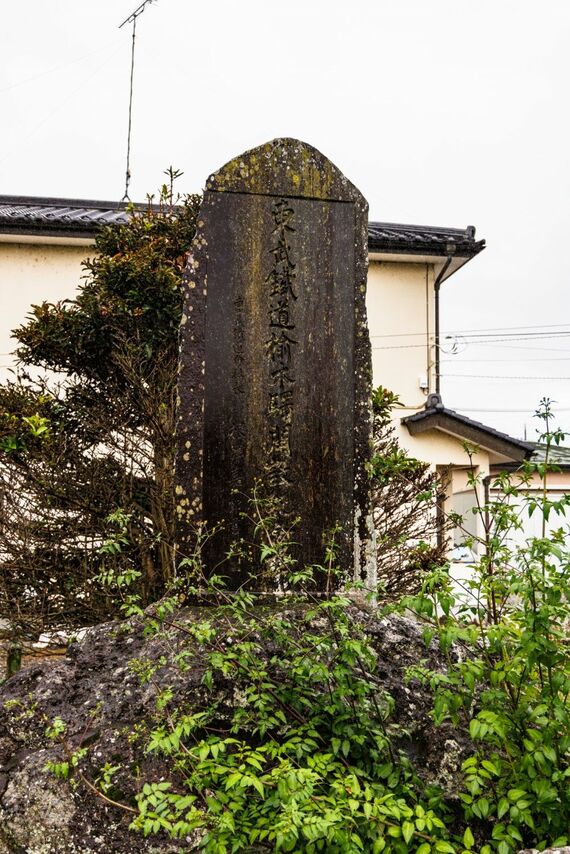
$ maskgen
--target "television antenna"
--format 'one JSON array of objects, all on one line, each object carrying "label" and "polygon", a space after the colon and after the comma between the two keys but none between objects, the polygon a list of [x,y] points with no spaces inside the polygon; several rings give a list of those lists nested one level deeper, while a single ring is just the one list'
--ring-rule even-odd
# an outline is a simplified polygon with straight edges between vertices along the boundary
[{"label": "television antenna", "polygon": [[132,23],[132,40],[131,59],[130,82],[129,98],[128,121],[127,152],[126,162],[125,191],[121,201],[130,201],[129,192],[129,186],[131,177],[130,166],[130,149],[131,145],[132,113],[133,87],[134,75],[135,46],[136,36],[136,26],[138,17],[144,12],[146,7],[157,0],[144,0],[119,26],[119,30],[128,23]]}]

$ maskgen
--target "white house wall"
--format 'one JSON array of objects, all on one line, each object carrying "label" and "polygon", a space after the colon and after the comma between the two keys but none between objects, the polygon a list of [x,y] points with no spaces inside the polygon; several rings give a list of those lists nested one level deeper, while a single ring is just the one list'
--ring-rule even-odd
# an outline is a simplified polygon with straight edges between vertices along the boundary
[{"label": "white house wall", "polygon": [[373,376],[375,385],[382,385],[398,394],[408,414],[424,407],[428,389],[420,388],[420,377],[425,377],[434,391],[434,324],[433,265],[370,261],[367,291],[367,309],[372,348]]},{"label": "white house wall", "polygon": [[[393,390],[406,405],[405,415],[423,408],[427,394],[419,387],[419,376],[429,377],[433,387],[433,265],[385,262],[370,261],[367,302],[372,349],[374,383]],[[29,237],[25,243],[0,242],[0,351],[3,355],[2,364],[6,363],[6,355],[14,349],[15,342],[10,332],[24,322],[32,304],[73,298],[83,275],[82,262],[92,251],[91,245],[57,242],[42,243],[38,237]],[[411,439],[407,430],[402,434]]]},{"label": "white house wall", "polygon": [[[432,264],[424,263],[387,262],[370,259],[367,293],[367,308],[372,350],[373,382],[375,386],[382,385],[398,395],[404,407],[396,409],[395,427],[400,444],[413,456],[434,466],[467,465],[468,459],[458,438],[432,430],[412,437],[400,419],[424,409],[429,392],[435,391],[435,319],[434,268]],[[480,453],[475,465],[488,466],[488,454]],[[427,388],[420,387],[420,379],[427,379]]]},{"label": "white house wall", "polygon": [[88,256],[90,247],[85,245],[73,245],[30,243],[14,243],[0,242],[0,380],[8,378],[8,368],[14,363],[10,355],[18,344],[11,336],[12,330],[24,323],[32,305],[45,301],[52,302],[73,298],[83,272],[81,266],[82,261]]},{"label": "white house wall", "polygon": [[[434,390],[434,270],[432,264],[370,261],[368,280],[367,306],[372,348],[373,382],[396,392],[405,406],[398,413],[395,423],[401,444],[411,454],[433,465],[466,464],[465,454],[456,438],[433,432],[412,437],[400,422],[400,418],[422,409],[425,405],[428,389],[420,388],[420,378],[427,377],[430,392]],[[82,262],[92,251],[92,241],[30,237],[26,243],[0,242],[0,376],[4,380],[13,362],[9,355],[17,344],[11,336],[12,330],[24,322],[32,304],[73,298],[83,275]]]}]

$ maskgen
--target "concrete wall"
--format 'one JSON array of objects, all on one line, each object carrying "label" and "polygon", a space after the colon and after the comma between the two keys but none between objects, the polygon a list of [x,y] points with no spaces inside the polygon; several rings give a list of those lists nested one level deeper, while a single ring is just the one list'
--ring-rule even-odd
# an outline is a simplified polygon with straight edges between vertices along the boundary
[{"label": "concrete wall", "polygon": [[[434,270],[432,264],[371,261],[369,270],[367,304],[372,350],[374,384],[384,386],[399,395],[405,408],[398,411],[397,426],[400,440],[410,453],[434,464],[466,464],[465,454],[456,440],[433,432],[428,436],[411,437],[406,428],[400,425],[400,418],[423,408],[429,391],[435,388],[434,355]],[[92,253],[92,240],[28,237],[26,243],[13,243],[6,236],[0,246],[0,377],[5,379],[7,367],[13,363],[9,355],[17,344],[10,336],[13,329],[24,322],[32,304],[44,301],[54,302],[73,297],[83,274],[81,262]],[[428,388],[420,388],[420,378],[428,380]]]},{"label": "concrete wall", "polygon": [[[428,393],[435,391],[435,322],[434,269],[432,264],[420,263],[385,262],[371,259],[369,268],[367,298],[368,317],[372,348],[373,380],[375,386],[382,385],[398,395],[404,407],[396,411],[395,425],[400,443],[410,454],[435,466],[468,465],[468,459],[460,443],[456,438],[433,431],[412,437],[405,426],[400,423],[402,418],[424,408]],[[427,386],[422,388],[420,383],[427,380]]]},{"label": "concrete wall", "polygon": [[[367,303],[372,352],[374,384],[384,386],[398,395],[405,406],[396,412],[395,424],[400,444],[412,455],[427,462],[443,473],[451,466],[445,511],[466,512],[475,502],[473,493],[466,480],[469,461],[460,441],[441,432],[431,431],[412,437],[399,419],[424,408],[428,392],[435,390],[434,338],[434,270],[432,264],[371,260],[369,269]],[[83,240],[67,241],[31,237],[27,243],[14,243],[0,236],[0,380],[5,379],[13,362],[9,354],[17,344],[10,336],[11,330],[24,322],[32,304],[73,298],[82,275],[82,261],[93,252],[92,241]],[[480,478],[489,474],[490,458],[486,450],[480,450],[473,460]],[[567,489],[568,474],[564,474],[551,480],[551,489]],[[469,519],[474,533],[482,534],[480,521]],[[456,531],[455,542],[460,542],[463,536]],[[420,379],[427,379],[427,387],[421,388]]]},{"label": "concrete wall", "polygon": [[[369,270],[367,304],[372,347],[374,385],[382,385],[398,394],[405,407],[399,411],[395,422],[401,444],[413,455],[434,465],[466,464],[465,454],[456,439],[437,433],[411,437],[405,427],[400,424],[400,418],[424,408],[428,391],[433,391],[435,383],[434,360],[434,270],[432,264],[371,261]],[[83,274],[81,263],[92,251],[93,240],[29,237],[26,243],[14,243],[5,235],[0,245],[0,372],[0,380],[6,378],[13,361],[9,355],[17,345],[10,332],[24,322],[32,304],[57,301],[73,297]],[[420,378],[427,379],[428,388],[420,388]]]},{"label": "concrete wall", "polygon": [[[434,295],[433,288],[434,276],[433,265],[406,263],[371,261],[369,268],[367,300],[368,317],[372,348],[374,382],[396,392],[406,407],[406,413],[423,408],[429,390],[434,391]],[[420,377],[425,378],[430,387],[422,389],[420,385]]]},{"label": "concrete wall", "polygon": [[[405,414],[423,407],[428,392],[420,390],[419,377],[424,376],[434,382],[433,361],[433,265],[370,262],[367,303],[372,347],[374,382],[395,391],[407,406]],[[81,263],[92,251],[91,241],[64,242],[53,238],[28,237],[25,243],[12,242],[5,236],[0,245],[0,353],[7,354],[14,348],[14,341],[9,338],[11,330],[24,322],[31,305],[47,301],[52,302],[73,297],[82,275]]]},{"label": "concrete wall", "polygon": [[54,302],[73,297],[82,273],[81,263],[89,254],[91,246],[82,240],[70,245],[54,242],[46,244],[34,241],[29,243],[0,242],[0,381],[5,380],[13,360],[10,355],[18,343],[11,337],[12,330],[24,322],[32,304],[38,304],[44,301]]}]

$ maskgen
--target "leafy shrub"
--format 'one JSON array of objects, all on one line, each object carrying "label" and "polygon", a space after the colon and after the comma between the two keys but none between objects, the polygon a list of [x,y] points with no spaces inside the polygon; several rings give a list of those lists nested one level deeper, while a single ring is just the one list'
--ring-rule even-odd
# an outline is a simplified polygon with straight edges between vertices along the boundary
[{"label": "leafy shrub", "polygon": [[[148,632],[158,632],[175,624],[189,641],[176,655],[179,668],[201,667],[206,700],[191,707],[177,707],[168,685],[158,685],[157,718],[131,736],[144,739],[146,752],[161,756],[171,771],[160,779],[142,781],[136,801],[122,806],[135,814],[131,827],[149,836],[164,832],[210,854],[241,851],[372,852],[431,854],[511,854],[522,848],[567,844],[570,821],[570,664],[568,618],[570,558],[563,529],[531,540],[513,553],[505,546],[508,530],[519,521],[521,500],[547,521],[552,513],[562,514],[569,500],[550,502],[546,487],[549,448],[563,437],[546,431],[547,462],[502,478],[506,499],[480,507],[485,519],[484,554],[465,590],[457,590],[445,565],[424,578],[420,592],[397,605],[423,623],[426,644],[435,640],[447,663],[446,671],[430,669],[427,657],[409,669],[408,678],[424,681],[433,695],[432,717],[436,725],[452,725],[464,747],[460,782],[454,792],[428,782],[404,746],[406,735],[394,717],[394,702],[384,689],[377,652],[351,604],[352,593],[318,597],[310,593],[312,568],[304,568],[291,586],[301,595],[262,605],[251,593],[226,594],[222,577],[204,578],[198,554],[186,563],[189,578],[146,619]],[[212,606],[207,618],[181,623],[175,612],[186,595],[206,597]],[[284,563],[291,532],[285,532],[282,543],[274,540],[265,560]],[[115,767],[101,770],[99,790],[107,801]],[[525,489],[535,473],[544,480],[542,499]],[[75,762],[70,756],[63,776],[79,773],[82,756]],[[152,680],[153,668],[141,661],[140,679]],[[332,543],[326,571],[338,572]],[[132,601],[124,607],[145,616]],[[228,690],[240,701],[227,705]]]},{"label": "leafy shrub", "polygon": [[439,497],[443,490],[443,484],[439,475],[430,469],[429,465],[412,457],[401,447],[397,438],[393,417],[400,404],[397,396],[383,387],[378,387],[373,394],[373,453],[371,465],[373,510],[377,542],[377,571],[383,600],[389,599],[396,600],[406,593],[419,591],[422,579],[431,568],[444,562],[446,557],[448,524],[438,510]]},{"label": "leafy shrub", "polygon": [[[58,303],[33,306],[29,320],[14,333],[19,343],[20,374],[16,380],[0,385],[0,615],[11,621],[15,635],[34,638],[44,629],[91,624],[117,613],[115,599],[93,579],[102,571],[132,568],[139,573],[136,587],[144,603],[162,596],[171,577],[174,515],[173,481],[175,390],[178,356],[178,331],[182,310],[182,274],[194,232],[199,197],[177,198],[172,187],[176,174],[173,170],[156,203],[132,210],[129,224],[102,228],[96,237],[95,256],[84,263],[85,275],[75,298]],[[122,507],[128,536],[115,552],[100,547],[121,532],[113,514]]]},{"label": "leafy shrub", "polygon": [[[545,423],[545,463],[526,462],[518,472],[501,474],[496,481],[503,497],[480,508],[485,532],[479,543],[483,553],[471,579],[458,588],[444,571],[428,576],[419,595],[402,600],[426,625],[426,638],[436,636],[443,651],[459,645],[465,653],[459,661],[450,660],[445,681],[428,672],[420,674],[434,686],[434,719],[468,727],[475,748],[464,763],[465,788],[461,795],[466,821],[473,822],[485,850],[506,854],[519,848],[567,845],[570,838],[570,641],[569,625],[570,581],[570,552],[567,547],[568,527],[564,524],[547,536],[547,522],[557,514],[562,524],[570,495],[552,501],[547,490],[551,451],[564,437],[561,432],[548,430],[552,415],[549,402],[544,400],[537,414]],[[521,513],[542,515],[542,533],[514,550],[509,546],[509,534],[521,528]],[[536,475],[542,482],[541,496],[528,488]],[[471,484],[476,491],[480,484],[473,474]]]}]

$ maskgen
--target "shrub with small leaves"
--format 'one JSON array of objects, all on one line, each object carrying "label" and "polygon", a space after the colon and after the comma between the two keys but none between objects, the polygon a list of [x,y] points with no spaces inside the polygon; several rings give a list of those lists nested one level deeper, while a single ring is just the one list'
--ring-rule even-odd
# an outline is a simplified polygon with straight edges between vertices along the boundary
[{"label": "shrub with small leaves", "polygon": [[[419,593],[385,609],[413,612],[423,632],[427,655],[408,668],[407,679],[426,684],[434,724],[462,743],[454,791],[437,783],[420,766],[381,675],[382,664],[362,615],[379,613],[379,604],[359,589],[357,607],[351,591],[317,596],[313,577],[340,573],[331,541],[327,567],[298,567],[285,555],[294,531],[272,531],[271,552],[259,544],[274,572],[289,573],[288,595],[271,604],[246,591],[226,592],[221,575],[206,577],[198,551],[184,566],[172,594],[143,615],[146,633],[166,640],[170,629],[180,633],[170,656],[182,674],[201,674],[201,690],[181,704],[171,686],[159,677],[167,658],[133,660],[130,667],[156,694],[156,713],[124,736],[130,745],[144,745],[145,756],[159,760],[161,775],[138,781],[137,795],[126,804],[113,799],[116,764],[108,762],[89,786],[109,803],[132,814],[132,828],[148,837],[165,834],[206,854],[249,851],[414,854],[512,854],[524,847],[544,848],[568,843],[570,822],[570,648],[569,638],[570,556],[562,529],[547,536],[546,521],[553,513],[562,515],[568,500],[550,501],[545,483],[542,499],[526,489],[533,474],[548,478],[548,449],[562,437],[546,430],[547,462],[501,479],[506,499],[479,508],[486,525],[481,558],[465,591],[456,588],[445,565],[424,576]],[[526,501],[530,512],[543,512],[543,534],[513,551],[506,537]],[[52,769],[59,777],[87,779],[81,768],[84,746],[65,749],[65,761]],[[198,618],[182,619],[179,608],[188,598],[209,603]],[[55,720],[49,734],[65,746],[65,723]],[[270,522],[258,526],[262,540]],[[514,495],[518,509],[507,506]]]},{"label": "shrub with small leaves", "polygon": [[[464,652],[458,661],[449,658],[446,677],[415,669],[413,675],[430,682],[434,691],[434,718],[439,722],[450,719],[456,726],[468,728],[473,744],[473,754],[463,762],[464,790],[460,795],[466,821],[472,823],[481,854],[511,854],[524,847],[544,848],[568,845],[570,838],[570,553],[567,545],[569,532],[564,517],[570,495],[553,501],[548,494],[548,474],[557,468],[550,463],[552,449],[564,439],[562,432],[549,430],[552,415],[549,402],[544,399],[537,414],[547,425],[544,433],[545,463],[527,462],[517,473],[498,476],[503,497],[479,508],[485,533],[477,544],[482,555],[470,579],[457,586],[444,568],[426,578],[419,596],[405,598],[402,604],[426,624],[426,638],[437,637],[442,650],[458,644]],[[509,544],[509,535],[521,526],[521,514],[542,513],[542,534],[513,549]],[[562,527],[548,533],[547,522],[557,513]],[[537,475],[543,483],[540,493],[528,486]],[[476,491],[479,485],[474,473],[470,482]]]}]

